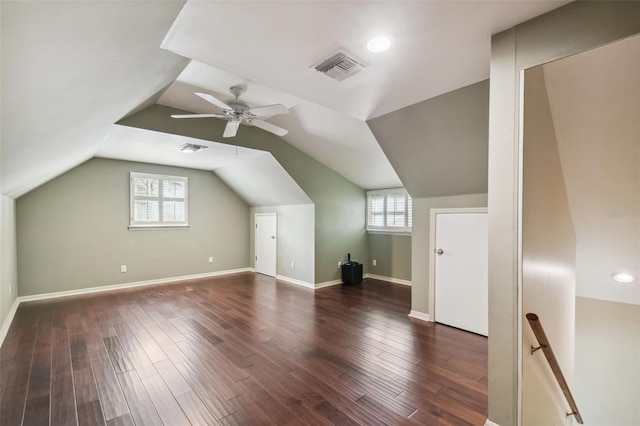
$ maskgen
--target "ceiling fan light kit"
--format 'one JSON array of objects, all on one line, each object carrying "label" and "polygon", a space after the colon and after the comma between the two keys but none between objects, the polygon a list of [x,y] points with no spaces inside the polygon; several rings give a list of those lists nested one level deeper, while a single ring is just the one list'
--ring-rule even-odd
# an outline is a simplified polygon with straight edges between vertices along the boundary
[{"label": "ceiling fan light kit", "polygon": [[286,106],[279,104],[255,107],[251,107],[239,98],[246,90],[246,85],[234,85],[229,90],[234,98],[225,103],[211,95],[206,93],[194,93],[198,96],[222,110],[222,114],[191,114],[171,115],[172,118],[224,118],[228,120],[222,137],[227,138],[236,136],[240,124],[252,125],[282,137],[287,134],[287,130],[262,120],[261,118],[266,117],[283,114],[288,114],[289,110]]}]

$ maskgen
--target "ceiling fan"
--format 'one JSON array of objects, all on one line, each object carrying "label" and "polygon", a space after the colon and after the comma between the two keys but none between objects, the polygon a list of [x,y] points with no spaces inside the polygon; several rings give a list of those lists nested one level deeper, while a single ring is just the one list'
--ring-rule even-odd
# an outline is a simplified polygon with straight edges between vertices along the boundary
[{"label": "ceiling fan", "polygon": [[275,134],[279,136],[283,136],[287,134],[287,130],[262,120],[260,118],[289,113],[288,108],[281,104],[277,104],[252,108],[246,103],[238,98],[246,91],[246,85],[235,85],[229,89],[234,98],[225,103],[209,94],[196,92],[195,94],[210,103],[222,109],[222,114],[193,114],[171,115],[172,118],[204,118],[213,117],[230,119],[227,124],[223,136],[226,138],[235,136],[241,123],[254,126]]}]

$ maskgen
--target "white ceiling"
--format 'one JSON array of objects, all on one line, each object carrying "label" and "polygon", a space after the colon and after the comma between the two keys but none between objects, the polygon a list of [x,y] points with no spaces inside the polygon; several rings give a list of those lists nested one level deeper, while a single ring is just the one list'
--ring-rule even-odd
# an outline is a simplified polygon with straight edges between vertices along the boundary
[{"label": "white ceiling", "polygon": [[[204,91],[224,100],[229,98],[228,87],[244,82],[249,88],[243,98],[252,106],[281,103],[291,108],[291,114],[274,117],[269,121],[288,130],[285,140],[338,172],[364,189],[399,187],[402,183],[365,121],[371,118],[488,78],[491,35],[567,2],[544,1],[486,2],[362,2],[216,2],[188,1],[163,41],[162,47],[194,60],[159,100],[160,104],[195,112],[215,112],[215,108],[193,95],[194,90]],[[341,82],[334,81],[309,67],[342,46],[372,66],[362,72]],[[383,33],[392,38],[392,47],[388,52],[373,54],[364,47],[370,36]]]},{"label": "white ceiling", "polygon": [[[296,2],[188,1],[162,43],[163,48],[345,114],[354,118],[365,120],[488,78],[491,35],[569,2],[547,1],[304,1]],[[342,82],[337,82],[310,69],[311,65],[324,58],[341,46],[371,64],[370,68]],[[366,50],[365,46],[370,37],[386,33],[392,40],[392,47],[386,52],[374,54]]]},{"label": "white ceiling", "polygon": [[626,284],[613,281],[611,275],[617,272],[626,272],[640,277],[640,37],[639,36],[549,64],[543,67],[570,207],[577,240],[576,293],[580,296],[629,303],[640,304],[640,282]]},{"label": "white ceiling", "polygon": [[157,48],[181,8],[181,2],[91,2],[25,1],[17,2],[1,1],[1,80],[2,84],[1,151],[1,192],[11,197],[16,197],[93,157],[112,124],[172,82],[187,63],[185,59]]},{"label": "white ceiling", "polygon": [[[488,78],[490,35],[558,7],[568,1],[352,1],[259,2],[217,1],[120,1],[114,2],[2,1],[2,171],[2,194],[16,197],[97,154],[112,124],[135,109],[151,101],[180,76],[160,102],[192,111],[211,110],[191,93],[195,88],[223,96],[226,87],[240,79],[250,84],[246,100],[256,104],[282,103],[293,107],[290,115],[272,118],[273,122],[291,130],[286,140],[364,188],[397,186],[400,182],[367,127],[364,120]],[[309,66],[337,47],[345,47],[372,65],[360,74],[339,83],[309,70]],[[385,32],[394,40],[390,51],[374,55],[362,49],[367,39],[375,33]],[[180,75],[189,60],[197,60]],[[111,155],[127,157],[125,150]]]},{"label": "white ceiling", "polygon": [[[231,166],[254,159],[265,154],[265,152],[248,148],[235,146],[186,137],[119,125],[114,125],[96,153],[97,157],[143,162],[212,171],[225,166]],[[180,151],[180,147],[186,143],[205,146],[208,148],[196,153],[185,153]]]}]

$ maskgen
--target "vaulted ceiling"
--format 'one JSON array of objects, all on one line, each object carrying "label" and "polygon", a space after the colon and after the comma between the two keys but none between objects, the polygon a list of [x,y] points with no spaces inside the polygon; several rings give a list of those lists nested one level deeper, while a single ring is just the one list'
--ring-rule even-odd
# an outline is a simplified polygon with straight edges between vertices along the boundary
[{"label": "vaulted ceiling", "polygon": [[568,199],[577,241],[576,250],[576,291],[579,296],[640,305],[640,282],[622,283],[612,280],[612,274],[620,272],[629,273],[640,279],[640,35],[545,65],[543,69]]},{"label": "vaulted ceiling", "polygon": [[[401,2],[393,1],[317,2],[159,1],[75,2],[57,1],[2,1],[1,6],[2,103],[1,192],[14,198],[100,153],[106,156],[134,159],[131,148],[108,137],[115,121],[155,102],[189,111],[213,112],[212,107],[193,95],[193,91],[203,91],[225,99],[229,85],[243,83],[249,87],[244,100],[253,105],[282,103],[292,108],[290,114],[269,119],[290,132],[284,139],[366,189],[403,185],[366,123],[366,120],[489,78],[490,35],[568,3],[564,1]],[[370,64],[370,68],[339,83],[311,70],[310,66],[341,46]],[[388,52],[373,54],[364,48],[367,39],[381,32],[392,38],[392,47]],[[150,144],[140,149],[150,153],[147,161],[163,161],[152,156],[153,142],[142,138]]]}]

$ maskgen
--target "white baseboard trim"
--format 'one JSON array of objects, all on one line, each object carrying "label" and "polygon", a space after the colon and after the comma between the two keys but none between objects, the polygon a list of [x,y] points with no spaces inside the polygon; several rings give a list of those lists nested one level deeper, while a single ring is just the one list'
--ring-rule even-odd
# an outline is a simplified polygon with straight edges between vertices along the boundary
[{"label": "white baseboard trim", "polygon": [[342,284],[342,280],[338,279],[337,280],[333,280],[315,284],[315,287],[313,288],[318,289],[333,286]]},{"label": "white baseboard trim", "polygon": [[2,324],[2,326],[0,329],[0,347],[4,342],[4,340],[8,332],[14,318],[20,302],[19,298],[16,298]]},{"label": "white baseboard trim", "polygon": [[492,420],[487,419],[484,425],[487,426],[500,426],[500,425],[496,423],[491,421]]},{"label": "white baseboard trim", "polygon": [[279,280],[296,285],[312,289],[314,289],[317,287],[312,283],[281,275],[276,275],[276,279]]},{"label": "white baseboard trim", "polygon": [[20,303],[24,302],[41,300],[101,292],[146,286],[160,284],[164,284],[188,280],[212,277],[250,271],[250,268],[239,268],[241,269],[228,270],[205,273],[158,279],[134,282],[85,288],[81,289],[56,292],[17,297]]},{"label": "white baseboard trim", "polygon": [[385,281],[397,284],[405,285],[409,286],[413,285],[411,281],[397,278],[389,277],[382,276],[368,273],[364,274],[364,278],[370,278],[378,280]]},{"label": "white baseboard trim", "polygon": [[427,314],[417,311],[413,310],[412,309],[408,315],[409,317],[428,322],[431,322],[429,314]]}]

